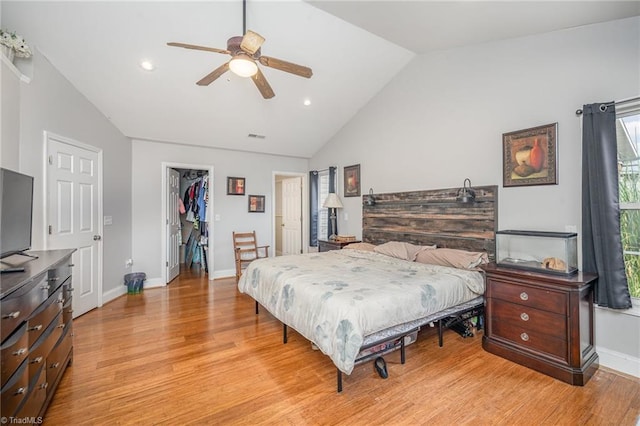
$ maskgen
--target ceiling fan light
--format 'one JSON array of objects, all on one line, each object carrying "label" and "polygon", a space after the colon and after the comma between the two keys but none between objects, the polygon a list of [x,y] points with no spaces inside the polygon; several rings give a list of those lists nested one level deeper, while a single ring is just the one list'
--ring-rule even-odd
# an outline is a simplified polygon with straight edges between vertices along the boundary
[{"label": "ceiling fan light", "polygon": [[250,77],[256,74],[258,70],[256,63],[250,58],[245,55],[238,55],[232,59],[229,63],[229,69],[236,74],[241,77]]}]

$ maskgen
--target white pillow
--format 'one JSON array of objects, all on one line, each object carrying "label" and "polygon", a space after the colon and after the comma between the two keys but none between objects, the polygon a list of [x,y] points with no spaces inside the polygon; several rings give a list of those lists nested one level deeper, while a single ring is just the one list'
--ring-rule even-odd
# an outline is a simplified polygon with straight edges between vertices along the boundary
[{"label": "white pillow", "polygon": [[401,259],[409,261],[415,261],[416,257],[421,251],[435,249],[437,246],[420,246],[404,242],[392,241],[376,246],[373,251],[374,252]]}]

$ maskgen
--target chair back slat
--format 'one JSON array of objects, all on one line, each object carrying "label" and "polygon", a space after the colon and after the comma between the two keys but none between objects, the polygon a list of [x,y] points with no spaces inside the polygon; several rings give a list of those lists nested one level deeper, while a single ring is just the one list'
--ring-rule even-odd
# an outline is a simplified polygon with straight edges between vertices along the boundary
[{"label": "chair back slat", "polygon": [[[238,281],[243,271],[250,262],[259,258],[269,257],[268,250],[269,246],[258,246],[255,230],[251,232],[233,232],[233,243],[236,271],[236,280]],[[262,256],[260,255],[261,250],[265,254]]]}]

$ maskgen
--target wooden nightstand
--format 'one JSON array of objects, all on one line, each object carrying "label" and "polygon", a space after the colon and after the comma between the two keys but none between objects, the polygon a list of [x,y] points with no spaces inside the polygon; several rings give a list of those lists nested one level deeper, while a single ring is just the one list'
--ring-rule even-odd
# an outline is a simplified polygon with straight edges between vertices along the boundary
[{"label": "wooden nightstand", "polygon": [[356,241],[342,242],[326,240],[318,240],[318,252],[324,252],[332,250],[339,250],[349,244],[362,242],[360,241]]},{"label": "wooden nightstand", "polygon": [[579,273],[569,277],[511,269],[489,264],[483,268],[486,272],[485,309],[486,325],[482,343],[485,350],[573,385],[585,385],[598,368],[598,357],[594,345],[592,288],[597,278],[596,274]]}]

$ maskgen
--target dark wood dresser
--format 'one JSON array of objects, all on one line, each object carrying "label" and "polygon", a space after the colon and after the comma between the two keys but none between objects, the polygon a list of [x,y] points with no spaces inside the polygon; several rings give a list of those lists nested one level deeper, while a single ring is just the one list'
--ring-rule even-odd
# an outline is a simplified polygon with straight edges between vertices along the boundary
[{"label": "dark wood dresser", "polygon": [[50,250],[29,252],[39,258],[21,262],[25,272],[2,273],[0,298],[1,326],[1,415],[3,419],[11,418],[22,424],[40,423],[66,368],[72,361],[73,346],[72,341],[72,272],[71,255],[76,250]]},{"label": "dark wood dresser", "polygon": [[334,250],[339,250],[349,244],[362,242],[360,241],[350,241],[346,242],[342,241],[324,240],[318,240],[318,252],[324,252]]},{"label": "dark wood dresser", "polygon": [[510,269],[490,264],[484,267],[486,274],[485,307],[486,324],[483,346],[485,350],[573,385],[584,385],[598,369],[598,357],[594,345],[592,288],[597,277],[593,274],[579,273],[569,277]]}]

